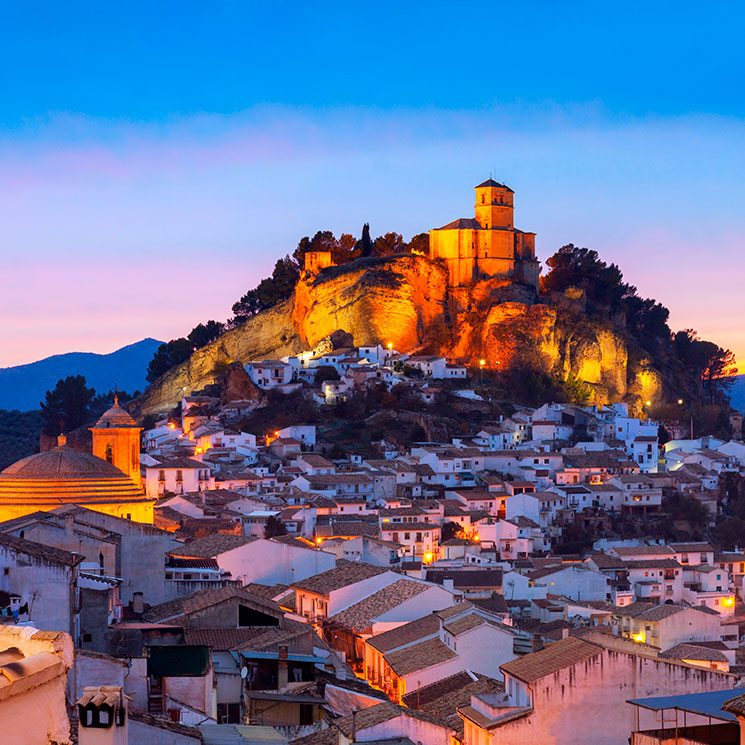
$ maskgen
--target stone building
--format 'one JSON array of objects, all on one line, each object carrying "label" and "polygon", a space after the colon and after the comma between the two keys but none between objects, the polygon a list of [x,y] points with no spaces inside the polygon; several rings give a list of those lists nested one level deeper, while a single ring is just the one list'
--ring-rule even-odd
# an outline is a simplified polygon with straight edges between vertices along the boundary
[{"label": "stone building", "polygon": [[[114,452],[119,453],[121,444],[125,439],[112,439],[111,459],[77,451],[67,446],[64,436],[60,436],[58,446],[51,450],[33,455],[16,462],[0,473],[0,520],[8,520],[40,511],[49,511],[61,506],[72,504],[130,520],[153,524],[153,500],[146,497],[139,483],[139,448],[136,452],[137,470],[136,482],[130,474],[128,462],[132,454],[130,446],[126,450],[126,463],[120,464],[128,470],[123,470],[114,463]],[[94,427],[94,449],[98,441]],[[139,444],[139,429],[135,428],[136,438]],[[107,453],[107,444],[103,443],[104,457]]]},{"label": "stone building", "polygon": [[443,259],[448,267],[451,288],[467,287],[475,281],[492,278],[501,278],[530,285],[538,289],[539,264],[535,257],[535,234],[515,229],[513,221],[513,189],[489,179],[476,187],[475,218],[460,218],[440,228],[429,231],[429,258],[433,260]]},{"label": "stone building", "polygon": [[118,396],[115,396],[114,405],[103,414],[91,429],[93,443],[92,447],[93,455],[108,462],[128,475],[139,486],[141,482],[140,465],[140,434],[141,430],[129,413],[119,406]]}]

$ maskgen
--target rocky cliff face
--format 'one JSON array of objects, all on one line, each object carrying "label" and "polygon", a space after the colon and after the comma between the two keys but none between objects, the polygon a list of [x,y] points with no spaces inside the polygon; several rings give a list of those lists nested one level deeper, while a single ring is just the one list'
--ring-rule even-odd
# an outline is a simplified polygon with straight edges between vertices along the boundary
[{"label": "rocky cliff face", "polygon": [[356,345],[392,343],[395,348],[409,352],[435,345],[442,354],[473,365],[485,358],[488,366],[504,369],[525,360],[563,376],[572,376],[589,384],[597,403],[631,397],[636,401],[655,398],[661,389],[662,378],[646,357],[631,360],[625,336],[611,325],[587,320],[577,299],[568,297],[566,302],[538,303],[532,291],[522,286],[493,280],[478,282],[466,290],[449,291],[446,268],[419,256],[362,259],[341,267],[328,268],[316,276],[300,279],[292,299],[255,317],[194,354],[191,359],[154,383],[139,402],[138,413],[162,411],[175,405],[184,390],[192,391],[218,381],[230,363],[280,357],[312,348],[339,328],[351,333]]}]

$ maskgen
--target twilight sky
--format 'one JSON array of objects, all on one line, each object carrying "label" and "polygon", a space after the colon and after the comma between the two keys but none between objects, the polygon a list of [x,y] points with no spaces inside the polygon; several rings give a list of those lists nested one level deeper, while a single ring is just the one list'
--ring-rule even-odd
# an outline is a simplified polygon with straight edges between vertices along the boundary
[{"label": "twilight sky", "polygon": [[6,2],[0,10],[0,368],[67,351],[108,352],[146,336],[167,339],[186,334],[199,321],[228,318],[233,301],[269,273],[277,257],[293,250],[301,236],[323,229],[358,234],[368,220],[373,236],[392,230],[411,235],[473,213],[473,186],[491,175],[516,189],[516,226],[537,232],[537,252],[543,261],[565,242],[588,246],[621,266],[627,280],[671,309],[672,329],[691,327],[745,359],[745,209],[745,54],[741,36],[745,12],[737,3],[624,4],[527,2],[517,8],[495,3],[276,3],[242,2],[126,4]]}]

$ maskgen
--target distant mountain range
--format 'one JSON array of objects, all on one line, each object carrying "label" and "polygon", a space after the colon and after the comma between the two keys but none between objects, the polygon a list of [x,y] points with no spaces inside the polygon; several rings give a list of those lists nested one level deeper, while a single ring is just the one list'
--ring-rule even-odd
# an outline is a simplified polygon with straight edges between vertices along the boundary
[{"label": "distant mountain range", "polygon": [[730,391],[730,401],[733,408],[740,412],[745,411],[745,375],[737,375]]},{"label": "distant mountain range", "polygon": [[58,379],[79,374],[85,376],[88,386],[101,393],[113,390],[115,386],[130,393],[145,388],[147,366],[161,342],[151,338],[147,338],[107,354],[73,352],[52,356],[32,363],[0,369],[0,409],[27,411],[37,409],[47,390],[54,387]]}]

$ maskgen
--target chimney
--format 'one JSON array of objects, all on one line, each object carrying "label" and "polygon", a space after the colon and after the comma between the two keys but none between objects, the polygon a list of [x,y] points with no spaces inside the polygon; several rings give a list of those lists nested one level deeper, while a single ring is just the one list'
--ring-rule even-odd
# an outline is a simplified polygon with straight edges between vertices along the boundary
[{"label": "chimney", "polygon": [[451,578],[444,578],[443,581],[443,587],[448,590],[449,590],[454,593],[454,580]]},{"label": "chimney", "polygon": [[79,721],[78,741],[80,745],[129,745],[128,726],[127,697],[120,686],[86,686],[83,690],[81,698],[77,702]]},{"label": "chimney", "polygon": [[288,658],[288,645],[278,645],[278,690],[282,690],[286,688],[289,681]]},{"label": "chimney", "polygon": [[132,609],[134,614],[139,615],[144,614],[144,607],[143,592],[137,591],[133,593],[132,604]]}]

